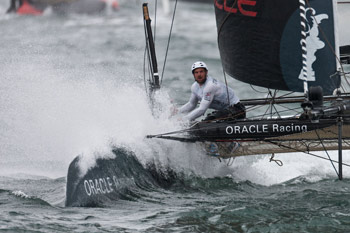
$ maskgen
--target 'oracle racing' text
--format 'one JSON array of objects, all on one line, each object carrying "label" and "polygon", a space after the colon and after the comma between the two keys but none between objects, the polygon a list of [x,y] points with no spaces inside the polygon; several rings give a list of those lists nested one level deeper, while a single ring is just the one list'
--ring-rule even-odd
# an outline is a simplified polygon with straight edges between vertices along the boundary
[{"label": "'oracle racing' text", "polygon": [[133,178],[127,179],[129,178],[118,178],[115,176],[112,177],[114,178],[106,177],[92,179],[88,179],[84,180],[84,186],[86,194],[89,196],[101,194],[107,194],[112,192],[116,189],[124,188],[134,184],[134,182]]},{"label": "'oracle racing' text", "polygon": [[307,125],[296,125],[292,124],[285,125],[273,124],[267,124],[247,125],[243,125],[227,126],[226,129],[226,134],[230,135],[233,134],[243,134],[247,133],[247,134],[268,133],[286,133],[290,132],[291,133],[296,132],[294,133],[301,132],[307,132]]}]

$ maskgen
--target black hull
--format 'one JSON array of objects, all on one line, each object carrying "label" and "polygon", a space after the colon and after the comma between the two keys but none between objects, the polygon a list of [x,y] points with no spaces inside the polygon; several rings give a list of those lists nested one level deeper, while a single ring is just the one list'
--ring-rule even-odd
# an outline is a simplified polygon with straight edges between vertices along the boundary
[{"label": "black hull", "polygon": [[168,169],[164,169],[156,168],[155,164],[148,165],[145,169],[133,153],[122,148],[116,148],[111,151],[116,158],[100,158],[96,160],[96,164],[83,175],[80,166],[80,156],[76,157],[71,163],[68,170],[66,192],[66,206],[79,207],[104,207],[118,200],[131,200],[138,199],[144,191],[162,188],[166,188],[172,185],[178,178],[174,172]]},{"label": "black hull", "polygon": [[[311,132],[324,129],[330,127],[337,127],[337,119],[321,119],[316,122],[309,120],[304,120],[297,118],[290,118],[288,119],[282,119],[246,120],[240,120],[229,122],[215,122],[211,123],[201,122],[192,127],[189,131],[190,137],[198,141],[214,141],[212,142],[245,140],[256,141],[270,139],[278,140],[279,137],[282,140],[286,140],[285,136],[290,136],[297,135],[295,138],[291,137],[287,140],[317,140],[317,135],[313,136],[312,138],[304,136]],[[324,140],[331,139],[338,139],[337,133],[322,134]],[[344,118],[343,124],[346,126],[350,125],[350,118]],[[350,134],[346,131],[342,138],[350,138]]]},{"label": "black hull", "polygon": [[[200,123],[191,128],[190,133],[191,137],[203,142],[203,146],[206,150],[208,154],[213,155],[213,147],[215,148],[214,153],[216,157],[227,158],[242,156],[262,154],[287,153],[292,152],[302,152],[309,153],[313,151],[318,151],[339,150],[339,140],[344,142],[340,150],[346,149],[350,149],[350,117],[342,118],[341,128],[339,124],[340,118],[328,119],[321,119],[317,122],[311,122],[310,120],[290,119],[284,119],[246,120],[233,122],[213,123]],[[340,128],[342,132],[339,139],[339,132]]]}]

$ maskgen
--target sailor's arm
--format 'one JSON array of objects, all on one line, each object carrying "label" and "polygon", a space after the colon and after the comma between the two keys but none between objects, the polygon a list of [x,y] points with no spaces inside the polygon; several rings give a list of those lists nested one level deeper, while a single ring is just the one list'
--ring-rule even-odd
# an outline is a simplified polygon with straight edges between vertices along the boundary
[{"label": "sailor's arm", "polygon": [[196,106],[198,102],[198,100],[195,94],[193,93],[192,93],[190,98],[189,102],[188,102],[179,109],[179,113],[186,113],[192,111]]},{"label": "sailor's arm", "polygon": [[202,100],[198,108],[194,110],[185,116],[184,118],[189,121],[192,121],[204,114],[209,107],[209,106],[211,102],[204,100]]},{"label": "sailor's arm", "polygon": [[206,110],[208,109],[214,98],[214,93],[215,89],[211,87],[207,87],[203,92],[203,97],[200,104],[198,108],[194,110],[185,116],[185,119],[191,121],[205,114]]}]

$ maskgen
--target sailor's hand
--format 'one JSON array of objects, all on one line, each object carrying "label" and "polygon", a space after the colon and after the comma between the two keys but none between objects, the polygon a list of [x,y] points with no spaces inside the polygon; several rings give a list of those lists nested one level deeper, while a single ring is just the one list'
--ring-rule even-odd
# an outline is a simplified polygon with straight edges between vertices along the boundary
[{"label": "sailor's hand", "polygon": [[174,106],[172,106],[170,110],[170,117],[171,117],[178,114],[178,109]]}]

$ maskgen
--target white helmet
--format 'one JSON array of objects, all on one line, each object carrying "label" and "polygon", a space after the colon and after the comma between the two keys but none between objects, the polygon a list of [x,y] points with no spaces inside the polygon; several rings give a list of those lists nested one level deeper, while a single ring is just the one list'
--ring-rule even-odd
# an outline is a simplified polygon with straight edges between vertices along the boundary
[{"label": "white helmet", "polygon": [[192,68],[192,73],[193,73],[195,69],[199,68],[203,68],[207,70],[208,70],[208,69],[205,63],[201,61],[198,61],[194,63],[191,68]]}]

